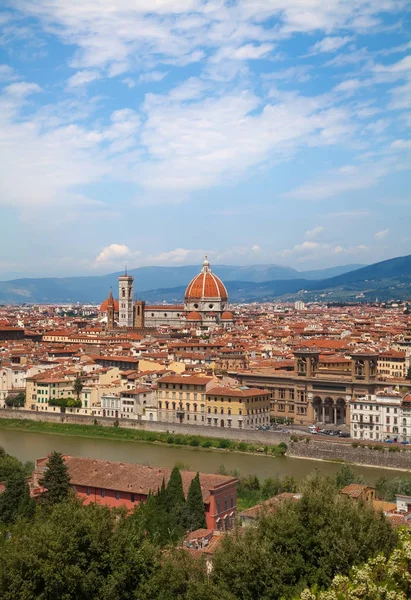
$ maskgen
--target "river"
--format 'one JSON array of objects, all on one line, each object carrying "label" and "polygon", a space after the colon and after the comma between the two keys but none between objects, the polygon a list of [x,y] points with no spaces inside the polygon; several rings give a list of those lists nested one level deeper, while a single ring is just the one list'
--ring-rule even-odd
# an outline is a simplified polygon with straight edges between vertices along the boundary
[{"label": "river", "polygon": [[[195,448],[170,446],[151,443],[80,437],[13,430],[0,430],[0,444],[7,452],[22,461],[33,461],[37,458],[42,457],[55,450],[65,454],[115,461],[132,462],[153,466],[172,467],[177,463],[183,468],[203,472],[217,472],[222,464],[229,471],[236,469],[241,475],[255,474],[261,479],[277,475],[281,476],[290,475],[300,480],[316,469],[325,475],[335,475],[341,464],[328,462],[285,457],[269,457],[262,455],[255,455]],[[405,476],[404,472],[379,468],[355,467],[355,471],[362,474],[366,482],[372,484],[380,476],[391,478],[397,476]]]}]

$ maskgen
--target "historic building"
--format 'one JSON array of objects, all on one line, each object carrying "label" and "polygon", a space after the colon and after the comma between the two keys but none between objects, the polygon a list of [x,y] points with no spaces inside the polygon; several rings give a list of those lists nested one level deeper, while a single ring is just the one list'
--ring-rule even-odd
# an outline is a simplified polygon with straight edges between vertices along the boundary
[{"label": "historic building", "polygon": [[351,417],[350,422],[351,437],[359,439],[382,441],[387,438],[391,438],[397,441],[411,442],[411,393],[404,396],[399,392],[389,391],[380,391],[375,394],[366,396],[351,400],[350,405]]},{"label": "historic building", "polygon": [[[70,483],[78,498],[85,504],[95,503],[113,508],[125,508],[131,511],[140,504],[145,502],[150,494],[160,489],[163,482],[167,485],[172,469],[130,463],[116,462],[64,455],[70,478]],[[216,474],[200,473],[200,482],[204,506],[204,513],[208,530],[228,530],[234,526],[236,516],[237,496],[237,485],[238,481],[236,477]],[[36,459],[35,468],[32,478],[31,487],[38,491],[37,495],[43,491],[40,482],[47,467],[48,457]],[[181,473],[184,495],[187,496],[190,485],[197,473],[183,470]]]},{"label": "historic building", "polygon": [[102,304],[99,311],[100,320],[107,322],[107,328],[112,329],[116,327],[133,328],[156,328],[162,326],[188,327],[208,330],[218,325],[229,326],[234,322],[234,316],[228,309],[228,293],[223,283],[211,270],[209,262],[206,256],[200,273],[194,277],[187,287],[182,305],[146,305],[144,301],[134,301],[134,278],[126,273],[119,277],[119,301],[114,299],[111,292],[109,296]]},{"label": "historic building", "polygon": [[271,391],[271,416],[290,420],[297,424],[317,423],[337,425],[350,424],[350,401],[369,394],[374,394],[383,384],[377,380],[377,355],[369,353],[353,353],[342,369],[343,363],[337,363],[336,368],[331,365],[321,365],[319,352],[302,349],[294,352],[294,371],[281,371],[269,369],[262,369],[250,371],[232,371],[228,373],[235,377],[242,385]]}]

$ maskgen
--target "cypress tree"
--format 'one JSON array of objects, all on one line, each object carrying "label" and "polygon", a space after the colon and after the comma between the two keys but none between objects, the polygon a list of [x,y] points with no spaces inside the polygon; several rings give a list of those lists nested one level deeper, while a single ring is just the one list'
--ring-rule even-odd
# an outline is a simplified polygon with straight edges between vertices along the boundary
[{"label": "cypress tree", "polygon": [[48,504],[53,505],[61,502],[67,499],[70,489],[70,479],[67,466],[61,454],[57,452],[53,452],[49,457],[46,471],[44,477],[40,482],[41,485],[45,487],[47,491],[42,495],[42,501]]},{"label": "cypress tree", "polygon": [[178,467],[174,467],[171,473],[166,490],[166,494],[167,508],[168,512],[175,513],[179,514],[181,510],[185,503],[185,499],[184,494],[181,474]]},{"label": "cypress tree", "polygon": [[186,508],[185,512],[186,516],[186,527],[192,531],[202,528],[206,528],[206,521],[204,511],[204,506],[199,475],[198,471],[196,475],[191,482],[187,497]]},{"label": "cypress tree", "polygon": [[8,524],[16,522],[18,518],[32,518],[35,508],[34,500],[30,498],[30,492],[28,483],[26,481],[24,474],[21,470],[17,470],[10,474],[5,483],[5,490],[0,497],[0,520]]}]

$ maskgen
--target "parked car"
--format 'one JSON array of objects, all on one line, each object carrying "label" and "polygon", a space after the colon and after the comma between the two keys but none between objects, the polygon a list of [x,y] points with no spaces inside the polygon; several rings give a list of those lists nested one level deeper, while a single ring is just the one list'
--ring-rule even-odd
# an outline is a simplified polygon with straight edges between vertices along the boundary
[{"label": "parked car", "polygon": [[308,431],[312,434],[318,434],[318,427],[314,425],[309,425],[308,427]]},{"label": "parked car", "polygon": [[350,434],[346,432],[340,432],[339,435],[339,437],[344,438],[349,438],[350,436]]},{"label": "parked car", "polygon": [[393,443],[393,440],[389,438],[387,438],[383,441],[386,443]]}]

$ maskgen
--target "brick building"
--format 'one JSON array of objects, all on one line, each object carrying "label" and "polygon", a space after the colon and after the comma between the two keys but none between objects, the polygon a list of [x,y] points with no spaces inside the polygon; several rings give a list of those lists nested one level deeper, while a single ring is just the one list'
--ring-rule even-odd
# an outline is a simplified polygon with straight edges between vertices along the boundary
[{"label": "brick building", "polygon": [[[68,468],[71,484],[79,497],[86,504],[91,502],[112,507],[124,506],[131,511],[141,502],[145,502],[149,494],[155,492],[160,489],[163,481],[167,484],[171,474],[171,469],[136,464],[106,461],[80,457],[64,456]],[[203,498],[207,529],[224,530],[233,528],[236,514],[237,478],[216,474],[210,474],[200,473],[200,481]],[[37,459],[33,476],[33,487],[37,488],[47,466],[48,457]],[[186,497],[192,480],[197,473],[189,471],[181,471],[184,493]]]}]

